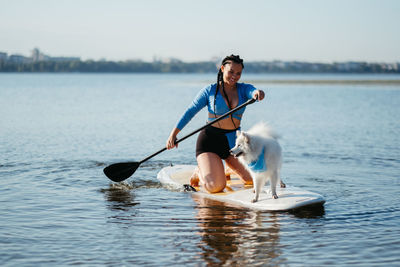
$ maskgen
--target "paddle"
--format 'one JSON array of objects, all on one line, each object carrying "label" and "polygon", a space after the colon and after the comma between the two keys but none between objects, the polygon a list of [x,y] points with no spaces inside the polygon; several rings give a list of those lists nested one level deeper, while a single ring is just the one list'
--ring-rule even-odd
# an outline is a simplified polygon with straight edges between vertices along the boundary
[{"label": "paddle", "polygon": [[[110,179],[115,182],[120,182],[128,178],[133,175],[133,174],[142,163],[168,149],[165,146],[164,148],[147,157],[139,162],[128,162],[118,163],[112,164],[108,166],[103,170],[106,176]],[[224,118],[228,116],[238,110],[246,106],[255,102],[255,99],[249,99],[248,101],[224,114],[213,121],[209,122],[205,125],[178,140],[175,141],[175,145],[179,143],[198,132]]]}]

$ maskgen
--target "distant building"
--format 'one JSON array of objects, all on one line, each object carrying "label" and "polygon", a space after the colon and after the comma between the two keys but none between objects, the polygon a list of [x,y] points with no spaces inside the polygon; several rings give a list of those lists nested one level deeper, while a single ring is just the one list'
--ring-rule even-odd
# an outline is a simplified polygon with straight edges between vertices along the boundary
[{"label": "distant building", "polygon": [[33,62],[45,61],[49,60],[50,57],[42,53],[38,48],[34,48],[32,51],[31,56]]},{"label": "distant building", "polygon": [[0,53],[0,61],[6,61],[8,57],[7,54],[8,53],[1,52]]},{"label": "distant building", "polygon": [[345,62],[343,63],[335,63],[336,66],[339,71],[347,72],[352,71],[356,71],[360,69],[361,65],[361,63],[357,62]]},{"label": "distant building", "polygon": [[11,55],[8,57],[8,61],[14,63],[26,63],[31,62],[31,58],[26,57],[21,55]]},{"label": "distant building", "polygon": [[80,57],[49,57],[48,61],[62,62],[69,61],[80,61]]},{"label": "distant building", "polygon": [[396,71],[400,70],[398,68],[398,64],[394,63],[388,63],[383,65],[386,65],[382,68],[389,71]]},{"label": "distant building", "polygon": [[71,61],[80,61],[80,57],[52,57],[45,54],[41,52],[38,48],[34,48],[32,51],[31,56],[33,62],[46,61],[60,62]]},{"label": "distant building", "polygon": [[283,68],[287,67],[288,64],[282,61],[276,60],[274,61],[273,61],[271,65],[276,68],[279,69],[285,69]]}]

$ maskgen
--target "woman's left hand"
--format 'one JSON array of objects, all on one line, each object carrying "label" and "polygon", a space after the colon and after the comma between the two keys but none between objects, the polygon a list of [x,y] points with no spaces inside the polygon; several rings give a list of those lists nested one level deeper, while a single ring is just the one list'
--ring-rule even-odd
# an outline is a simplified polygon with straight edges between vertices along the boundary
[{"label": "woman's left hand", "polygon": [[256,90],[253,96],[253,98],[259,101],[263,100],[265,96],[265,95],[264,91],[260,90]]}]

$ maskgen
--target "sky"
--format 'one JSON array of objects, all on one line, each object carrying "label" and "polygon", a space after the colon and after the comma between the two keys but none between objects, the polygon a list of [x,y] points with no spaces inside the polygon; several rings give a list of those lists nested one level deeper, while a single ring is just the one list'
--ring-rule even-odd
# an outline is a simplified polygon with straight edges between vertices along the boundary
[{"label": "sky", "polygon": [[122,60],[137,59],[151,61],[155,58],[174,58],[189,62],[210,60],[232,54],[238,54],[247,61],[273,61],[271,60],[322,62],[364,61],[373,62],[400,62],[400,1],[395,0],[227,0],[67,0],[0,0],[0,52],[29,56],[33,48],[37,47],[44,53],[51,56],[70,56],[79,57],[83,60],[91,59]]}]

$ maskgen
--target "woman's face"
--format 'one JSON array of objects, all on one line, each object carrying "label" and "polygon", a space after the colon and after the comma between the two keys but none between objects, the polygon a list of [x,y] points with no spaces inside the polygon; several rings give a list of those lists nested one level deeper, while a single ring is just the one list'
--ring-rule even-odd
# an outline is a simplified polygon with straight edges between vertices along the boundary
[{"label": "woman's face", "polygon": [[223,80],[227,85],[234,86],[239,80],[241,76],[242,70],[242,65],[234,62],[232,62],[221,66],[221,69],[223,73]]}]

